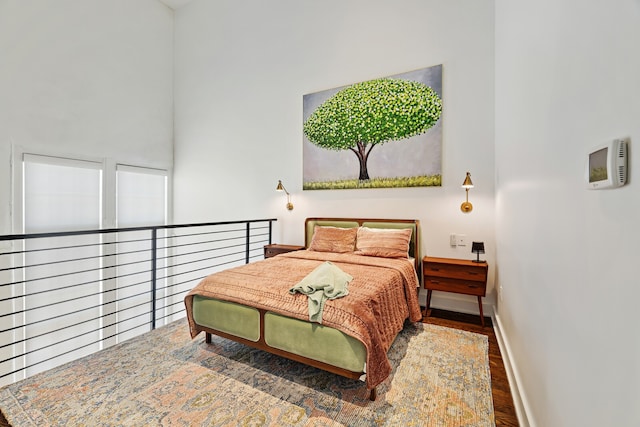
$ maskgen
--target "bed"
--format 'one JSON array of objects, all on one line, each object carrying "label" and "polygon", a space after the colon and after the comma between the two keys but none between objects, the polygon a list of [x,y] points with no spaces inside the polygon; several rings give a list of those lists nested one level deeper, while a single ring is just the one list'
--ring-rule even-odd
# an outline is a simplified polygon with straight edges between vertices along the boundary
[{"label": "bed", "polygon": [[[204,331],[207,344],[211,342],[211,333],[355,380],[364,376],[370,399],[376,400],[376,387],[392,372],[386,353],[406,322],[416,322],[422,318],[418,300],[420,261],[419,220],[327,218],[307,218],[305,222],[305,250],[286,253],[209,275],[186,295],[185,304],[192,339]],[[327,264],[352,278],[348,285],[348,294],[339,298],[324,300],[319,320],[311,316],[309,296],[291,291],[297,284],[302,283]]]}]

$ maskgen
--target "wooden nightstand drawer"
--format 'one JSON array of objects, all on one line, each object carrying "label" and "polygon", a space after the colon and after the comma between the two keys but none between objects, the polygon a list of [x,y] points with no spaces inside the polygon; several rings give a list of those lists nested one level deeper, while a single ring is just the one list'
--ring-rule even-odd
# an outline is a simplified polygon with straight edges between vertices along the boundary
[{"label": "wooden nightstand drawer", "polygon": [[466,281],[448,278],[432,277],[426,277],[424,285],[425,289],[450,292],[479,296],[485,296],[486,290],[484,282]]},{"label": "wooden nightstand drawer", "polygon": [[295,245],[274,244],[264,245],[264,257],[269,258],[275,256],[279,254],[305,249],[305,246]]},{"label": "wooden nightstand drawer", "polygon": [[427,263],[424,268],[424,276],[433,276],[451,278],[456,278],[466,280],[480,281],[482,282],[486,281],[487,270],[484,264],[478,267],[465,265],[458,265],[438,263]]},{"label": "wooden nightstand drawer", "polygon": [[426,317],[429,313],[432,291],[454,292],[455,293],[476,296],[478,301],[478,306],[482,324],[484,327],[484,318],[481,298],[486,295],[486,289],[488,274],[488,264],[485,262],[478,263],[468,260],[432,257],[423,257],[423,285],[427,292],[427,299],[424,314]]}]

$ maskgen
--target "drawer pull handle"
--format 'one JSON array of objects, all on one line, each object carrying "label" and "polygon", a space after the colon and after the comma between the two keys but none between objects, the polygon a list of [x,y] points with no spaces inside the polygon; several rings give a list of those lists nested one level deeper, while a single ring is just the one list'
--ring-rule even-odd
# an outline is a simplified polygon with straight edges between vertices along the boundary
[{"label": "drawer pull handle", "polygon": [[471,275],[477,275],[480,273],[469,271],[468,274]]},{"label": "drawer pull handle", "polygon": [[436,280],[431,280],[431,283],[435,284],[439,284],[441,282]]},{"label": "drawer pull handle", "polygon": [[476,289],[474,288],[479,288],[479,286],[475,285],[469,285],[469,288]]},{"label": "drawer pull handle", "polygon": [[432,267],[431,270],[434,271],[438,271],[441,269]]}]

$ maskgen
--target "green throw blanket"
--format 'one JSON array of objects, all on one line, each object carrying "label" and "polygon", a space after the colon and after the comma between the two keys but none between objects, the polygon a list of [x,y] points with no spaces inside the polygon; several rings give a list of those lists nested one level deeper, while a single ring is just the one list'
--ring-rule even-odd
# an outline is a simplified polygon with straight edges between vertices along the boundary
[{"label": "green throw blanket", "polygon": [[354,277],[344,272],[329,261],[325,261],[289,290],[292,295],[297,292],[308,295],[309,319],[312,322],[322,323],[322,313],[326,300],[330,299],[334,299],[348,295],[348,284]]}]

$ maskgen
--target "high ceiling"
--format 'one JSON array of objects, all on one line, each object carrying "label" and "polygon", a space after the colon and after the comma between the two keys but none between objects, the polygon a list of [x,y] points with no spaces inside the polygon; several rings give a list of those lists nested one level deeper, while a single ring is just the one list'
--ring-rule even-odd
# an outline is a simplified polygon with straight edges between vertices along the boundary
[{"label": "high ceiling", "polygon": [[160,0],[161,2],[165,4],[169,7],[175,10],[185,5],[191,1],[192,0]]}]

